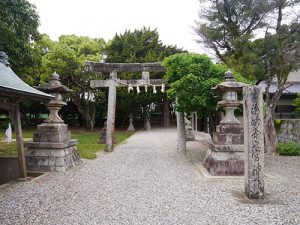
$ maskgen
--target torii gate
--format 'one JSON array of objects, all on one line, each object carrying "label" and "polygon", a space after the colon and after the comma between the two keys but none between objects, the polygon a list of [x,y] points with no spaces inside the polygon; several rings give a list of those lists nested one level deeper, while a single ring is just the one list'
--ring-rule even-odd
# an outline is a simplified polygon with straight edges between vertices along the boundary
[{"label": "torii gate", "polygon": [[[133,90],[133,87],[136,86],[138,94],[140,92],[139,87],[144,86],[146,90],[148,86],[154,86],[154,92],[156,92],[155,86],[162,86],[162,91],[164,91],[163,79],[150,79],[149,72],[164,72],[166,71],[161,62],[153,63],[108,63],[92,62],[88,62],[86,65],[90,71],[107,73],[110,72],[109,79],[105,80],[91,80],[89,85],[93,88],[102,87],[109,87],[108,105],[107,114],[106,144],[105,151],[109,152],[113,151],[113,139],[115,124],[116,97],[116,87],[128,87],[128,91]],[[138,80],[120,80],[116,77],[118,72],[142,72],[142,79]]]}]

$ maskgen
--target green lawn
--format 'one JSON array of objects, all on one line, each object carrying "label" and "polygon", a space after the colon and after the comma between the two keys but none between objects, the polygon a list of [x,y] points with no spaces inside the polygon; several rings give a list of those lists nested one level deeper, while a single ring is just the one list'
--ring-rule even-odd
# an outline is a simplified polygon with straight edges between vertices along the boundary
[{"label": "green lawn", "polygon": [[[98,144],[99,136],[99,132],[93,132],[81,131],[75,130],[77,131],[72,131],[72,139],[76,139],[78,140],[77,147],[79,153],[82,158],[88,159],[92,159],[96,158],[96,153],[97,153],[103,150],[105,145],[103,144]],[[0,156],[17,156],[16,144],[17,143],[13,142],[9,145],[5,144],[7,143],[2,141],[5,140],[5,136],[2,131],[0,135]],[[117,132],[116,135],[116,145],[120,144],[133,134],[133,132]],[[32,138],[32,136],[33,130],[24,130],[23,133],[23,138]],[[12,138],[15,138],[14,134]]]}]

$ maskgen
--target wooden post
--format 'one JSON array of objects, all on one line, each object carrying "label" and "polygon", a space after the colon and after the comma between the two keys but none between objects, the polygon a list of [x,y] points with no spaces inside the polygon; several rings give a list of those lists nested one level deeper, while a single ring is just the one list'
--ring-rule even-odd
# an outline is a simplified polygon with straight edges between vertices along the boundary
[{"label": "wooden post", "polygon": [[18,152],[19,169],[20,175],[21,178],[25,178],[27,177],[26,164],[25,159],[25,155],[23,141],[22,135],[21,120],[20,115],[19,104],[16,104],[14,110],[13,114],[14,114],[15,127],[16,133],[16,141]]},{"label": "wooden post", "polygon": [[105,151],[109,152],[113,151],[113,141],[115,126],[115,120],[116,100],[116,85],[117,73],[116,71],[112,71],[110,74],[109,87],[108,105],[107,116],[107,121],[106,140],[106,144]]}]

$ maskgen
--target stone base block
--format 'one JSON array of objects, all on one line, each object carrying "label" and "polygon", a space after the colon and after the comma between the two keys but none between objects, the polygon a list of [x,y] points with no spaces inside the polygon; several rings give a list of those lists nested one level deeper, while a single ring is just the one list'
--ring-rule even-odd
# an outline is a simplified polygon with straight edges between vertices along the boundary
[{"label": "stone base block", "polygon": [[26,143],[27,150],[26,153],[26,166],[29,171],[40,172],[63,172],[68,170],[76,165],[80,164],[82,162],[76,148],[76,140],[71,140],[71,141],[63,143],[36,142],[32,142]]},{"label": "stone base block", "polygon": [[214,143],[218,143],[220,145],[240,145],[244,143],[244,137],[243,133],[239,134],[230,134],[232,133],[225,134],[214,132],[213,135],[213,141]]},{"label": "stone base block", "polygon": [[186,134],[186,141],[195,141],[195,135],[193,134]]},{"label": "stone base block", "polygon": [[[230,145],[225,145],[227,146],[223,148],[219,146],[214,146],[214,144],[210,144],[212,148],[208,149],[206,156],[203,163],[204,167],[208,170],[211,175],[216,176],[228,176],[243,175],[244,173],[244,150],[243,145],[233,145],[234,149],[231,149],[234,151],[230,151]],[[226,150],[227,151],[222,151],[222,150]]]},{"label": "stone base block", "polygon": [[68,132],[68,125],[61,123],[44,123],[37,126],[37,130],[34,134],[33,138],[33,142],[56,142],[54,143],[61,142],[66,142],[70,140],[71,138],[71,134],[69,130]]},{"label": "stone base block", "polygon": [[[105,131],[102,132],[101,130],[100,134],[100,138],[98,142],[100,144],[106,144],[106,131],[104,132]],[[113,144],[116,144],[116,138],[114,133],[113,138]]]}]

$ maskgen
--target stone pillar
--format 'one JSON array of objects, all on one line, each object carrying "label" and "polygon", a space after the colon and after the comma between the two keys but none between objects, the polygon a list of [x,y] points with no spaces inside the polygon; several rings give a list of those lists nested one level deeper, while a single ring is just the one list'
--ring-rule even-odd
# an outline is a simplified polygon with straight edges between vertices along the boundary
[{"label": "stone pillar", "polygon": [[177,116],[177,150],[182,151],[182,152],[186,151],[186,138],[184,122],[184,113],[182,112],[176,112]]},{"label": "stone pillar", "polygon": [[106,144],[105,151],[109,152],[113,151],[113,140],[115,124],[115,120],[116,100],[116,85],[117,73],[116,71],[112,71],[110,74],[109,89],[108,104],[107,119],[106,138]]},{"label": "stone pillar", "polygon": [[264,196],[264,136],[263,113],[263,93],[261,88],[256,86],[248,86],[243,88],[244,100],[244,131],[245,153],[245,193],[248,198],[253,199],[262,199]]}]

